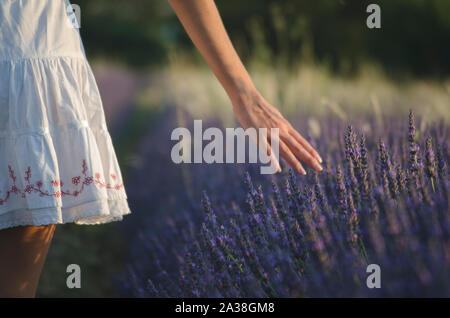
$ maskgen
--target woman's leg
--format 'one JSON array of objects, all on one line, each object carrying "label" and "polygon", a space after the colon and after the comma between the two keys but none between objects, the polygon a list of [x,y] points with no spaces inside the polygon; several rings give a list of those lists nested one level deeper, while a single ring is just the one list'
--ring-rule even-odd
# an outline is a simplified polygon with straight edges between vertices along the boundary
[{"label": "woman's leg", "polygon": [[54,232],[55,224],[43,226],[22,226],[0,230],[0,297],[34,297],[36,292],[40,276]]}]

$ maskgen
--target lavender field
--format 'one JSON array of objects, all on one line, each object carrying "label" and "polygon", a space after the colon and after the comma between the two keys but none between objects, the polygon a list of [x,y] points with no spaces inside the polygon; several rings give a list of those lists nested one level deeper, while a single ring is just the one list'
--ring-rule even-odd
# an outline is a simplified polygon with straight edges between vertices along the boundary
[{"label": "lavender field", "polygon": [[[155,141],[166,134],[174,124],[169,120],[152,129],[159,132],[143,142],[141,162],[130,177],[129,193],[133,207],[140,214],[127,224],[130,240],[128,244],[131,255],[126,274],[121,279],[121,293],[126,296],[143,297],[351,297],[450,296],[450,227],[448,162],[450,158],[449,147],[450,128],[442,121],[425,124],[411,112],[408,116],[384,116],[381,125],[370,115],[349,122],[332,116],[321,116],[316,124],[320,129],[320,136],[309,135],[310,140],[325,157],[325,170],[321,173],[308,172],[306,177],[295,175],[286,165],[280,175],[260,176],[256,165],[175,165],[167,161],[170,145],[155,146]],[[367,264],[377,264],[381,267],[382,289],[366,288]],[[294,121],[296,127],[309,126],[305,119]],[[174,117],[167,111],[165,118]]]},{"label": "lavender field", "polygon": [[[174,143],[169,138],[173,128],[186,127],[192,131],[193,119],[202,119],[205,127],[237,127],[227,96],[209,70],[191,67],[175,57],[170,67],[148,74],[101,64],[94,67],[104,101],[105,111],[123,174],[132,213],[123,222],[96,227],[81,227],[69,224],[58,227],[41,280],[39,297],[121,297],[243,297],[440,296],[450,296],[449,189],[449,82],[415,81],[400,85],[377,73],[366,71],[356,78],[348,79],[328,74],[325,70],[306,66],[288,73],[257,67],[252,70],[253,78],[262,92],[320,152],[325,162],[323,172],[316,174],[309,170],[307,177],[291,174],[287,165],[279,175],[260,176],[258,165],[228,164],[174,164],[169,156]],[[62,272],[72,262],[83,267],[83,289],[67,289]],[[378,264],[381,269],[381,289],[367,289],[367,264]],[[410,107],[415,115],[408,117]]]}]

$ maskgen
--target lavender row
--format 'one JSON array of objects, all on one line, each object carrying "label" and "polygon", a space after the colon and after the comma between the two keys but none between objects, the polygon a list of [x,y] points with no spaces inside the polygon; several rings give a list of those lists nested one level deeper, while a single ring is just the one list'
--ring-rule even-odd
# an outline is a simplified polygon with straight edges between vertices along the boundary
[{"label": "lavender row", "polygon": [[[412,111],[407,121],[387,117],[382,128],[379,123],[369,122],[371,129],[356,121],[354,126],[345,127],[342,121],[329,118],[322,119],[323,130],[320,137],[309,138],[326,158],[323,173],[309,172],[307,177],[298,177],[284,166],[285,174],[268,177],[258,175],[258,168],[252,165],[246,166],[184,166],[180,175],[184,189],[173,188],[185,192],[177,204],[166,204],[177,211],[162,213],[157,219],[148,217],[137,239],[131,243],[132,261],[122,285],[124,294],[140,297],[248,297],[431,296],[450,296],[450,228],[448,163],[449,159],[449,127],[442,122],[426,126],[419,133]],[[366,269],[369,264],[379,264],[382,275],[382,289],[369,289],[366,284],[367,274]],[[195,201],[201,192],[201,206]]]}]

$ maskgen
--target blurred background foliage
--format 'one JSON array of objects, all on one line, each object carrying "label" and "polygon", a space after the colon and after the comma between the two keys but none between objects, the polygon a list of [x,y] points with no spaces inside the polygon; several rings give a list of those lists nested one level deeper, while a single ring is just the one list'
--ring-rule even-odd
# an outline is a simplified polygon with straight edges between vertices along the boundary
[{"label": "blurred background foliage", "polygon": [[[301,59],[313,60],[327,65],[334,71],[346,75],[355,73],[360,65],[368,62],[378,64],[394,75],[447,76],[450,71],[450,0],[382,0],[376,1],[382,8],[382,29],[370,29],[365,26],[367,15],[366,6],[374,1],[350,0],[245,0],[217,0],[216,2],[230,36],[244,62],[256,57],[259,62],[268,64],[281,63],[288,65],[298,64]],[[114,0],[76,0],[82,9],[82,34],[88,55],[99,56],[120,60],[135,66],[155,66],[168,61],[168,50],[173,49],[193,52],[194,48],[171,9],[167,1],[134,0],[130,1]]]}]

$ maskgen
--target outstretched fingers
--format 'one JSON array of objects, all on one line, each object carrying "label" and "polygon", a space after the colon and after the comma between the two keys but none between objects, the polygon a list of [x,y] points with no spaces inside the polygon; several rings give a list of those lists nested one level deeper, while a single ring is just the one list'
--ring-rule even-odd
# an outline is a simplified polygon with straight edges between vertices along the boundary
[{"label": "outstretched fingers", "polygon": [[310,154],[320,163],[324,162],[316,150],[311,146],[307,140],[303,137],[291,126],[290,125],[289,134],[293,137],[294,137],[297,142]]},{"label": "outstretched fingers", "polygon": [[323,169],[317,159],[300,144],[298,143],[296,139],[291,136],[285,136],[283,140],[290,149],[299,159],[305,163],[310,167],[316,171],[322,171]]},{"label": "outstretched fingers", "polygon": [[286,143],[281,140],[279,140],[279,144],[280,154],[296,172],[303,175],[306,175],[306,171],[303,167],[301,163],[300,163],[287,145]]}]

